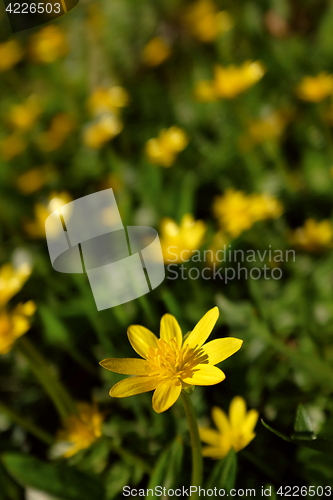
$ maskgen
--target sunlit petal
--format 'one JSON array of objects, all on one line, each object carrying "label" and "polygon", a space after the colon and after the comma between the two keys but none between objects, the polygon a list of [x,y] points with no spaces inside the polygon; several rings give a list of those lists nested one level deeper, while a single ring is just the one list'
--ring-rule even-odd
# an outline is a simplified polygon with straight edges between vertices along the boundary
[{"label": "sunlit petal", "polygon": [[218,432],[212,429],[208,428],[199,428],[199,433],[201,441],[202,441],[213,446],[215,445],[216,446],[220,439],[220,436]]},{"label": "sunlit petal", "polygon": [[157,379],[147,376],[141,376],[139,377],[130,377],[119,382],[113,386],[109,392],[110,396],[120,398],[131,396],[151,391],[157,387],[158,383]]},{"label": "sunlit petal", "polygon": [[182,342],[182,334],[181,329],[175,317],[170,314],[166,314],[161,318],[160,329],[160,337],[168,343],[172,338],[176,338],[177,345],[181,348]]},{"label": "sunlit petal", "polygon": [[151,331],[144,327],[139,325],[133,325],[128,328],[127,332],[128,338],[134,350],[143,358],[147,357],[148,350],[150,347],[154,349],[158,346],[157,342],[157,338]]},{"label": "sunlit petal", "polygon": [[215,365],[223,361],[231,356],[241,348],[243,341],[237,338],[227,337],[229,338],[224,338],[213,340],[204,345],[202,348],[209,357],[209,364]]},{"label": "sunlit petal", "polygon": [[175,403],[179,397],[182,389],[182,385],[178,379],[176,382],[170,381],[159,384],[156,389],[153,396],[152,401],[153,408],[157,413],[161,413],[165,411],[171,407]]},{"label": "sunlit petal", "polygon": [[245,435],[246,434],[252,433],[257,423],[259,417],[259,413],[256,409],[251,409],[246,415],[245,419],[242,426],[242,431]]},{"label": "sunlit petal", "polygon": [[197,346],[202,346],[209,336],[215,325],[219,316],[219,311],[217,307],[214,307],[205,314],[197,324],[192,331],[185,342],[184,346],[188,345],[193,348]]},{"label": "sunlit petal", "polygon": [[242,426],[246,416],[246,405],[245,401],[242,397],[238,396],[237,396],[232,399],[232,400],[230,404],[229,411],[229,415],[230,423],[232,428],[237,429]]},{"label": "sunlit petal", "polygon": [[183,382],[192,385],[200,385],[204,386],[213,385],[219,383],[225,379],[225,374],[218,368],[214,366],[207,364],[198,364],[195,369],[196,370],[191,377],[182,378]]},{"label": "sunlit petal", "polygon": [[247,435],[242,435],[240,439],[235,441],[233,445],[234,448],[236,452],[240,451],[241,450],[247,446],[254,438],[256,435],[255,433],[251,433]]},{"label": "sunlit petal", "polygon": [[231,433],[231,429],[229,421],[227,416],[223,410],[218,407],[213,407],[212,412],[212,417],[214,422],[221,434],[229,434]]},{"label": "sunlit petal", "polygon": [[130,358],[119,358],[121,359],[113,358],[109,358],[101,361],[99,364],[103,367],[113,372],[122,374],[131,375],[147,375],[148,371],[148,365],[146,361],[142,359]]}]

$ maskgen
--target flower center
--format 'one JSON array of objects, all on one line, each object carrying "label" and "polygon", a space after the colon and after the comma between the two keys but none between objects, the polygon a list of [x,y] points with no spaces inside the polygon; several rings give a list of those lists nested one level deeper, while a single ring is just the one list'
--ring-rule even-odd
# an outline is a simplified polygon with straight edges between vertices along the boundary
[{"label": "flower center", "polygon": [[158,347],[154,349],[150,348],[148,352],[147,359],[149,365],[150,371],[149,375],[163,379],[169,379],[176,378],[181,379],[191,377],[195,371],[197,364],[208,364],[208,356],[201,347],[190,348],[189,346],[179,348],[175,338],[174,338],[167,342],[162,339],[158,339]]}]

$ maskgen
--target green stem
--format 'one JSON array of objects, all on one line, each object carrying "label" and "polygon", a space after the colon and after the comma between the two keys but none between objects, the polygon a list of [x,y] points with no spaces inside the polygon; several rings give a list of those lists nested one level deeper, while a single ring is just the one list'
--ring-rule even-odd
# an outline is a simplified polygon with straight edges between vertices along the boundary
[{"label": "green stem", "polygon": [[192,451],[192,469],[191,486],[197,486],[197,491],[191,495],[192,500],[199,498],[199,486],[202,486],[203,472],[203,461],[201,449],[201,442],[200,440],[198,426],[194,409],[189,394],[182,389],[181,397],[185,412],[188,423],[190,435]]},{"label": "green stem", "polygon": [[29,363],[30,367],[51,398],[59,413],[62,419],[66,417],[70,414],[74,414],[79,415],[76,404],[75,403],[63,385],[51,372],[46,362],[38,351],[26,337],[21,337],[16,344],[17,348]]},{"label": "green stem", "polygon": [[16,423],[25,429],[30,433],[34,435],[42,441],[49,445],[54,444],[54,440],[51,434],[43,430],[38,428],[35,424],[17,414],[12,410],[5,405],[4,403],[0,402],[0,411],[9,417],[12,421]]}]

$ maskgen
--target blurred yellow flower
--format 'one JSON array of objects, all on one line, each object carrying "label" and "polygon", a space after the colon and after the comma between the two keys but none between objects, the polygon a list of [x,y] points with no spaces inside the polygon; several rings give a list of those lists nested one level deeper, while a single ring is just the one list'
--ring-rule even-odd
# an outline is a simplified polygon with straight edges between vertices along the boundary
[{"label": "blurred yellow flower", "polygon": [[66,55],[68,51],[68,46],[67,39],[63,30],[58,26],[53,24],[43,28],[39,31],[31,36],[29,42],[29,51],[32,60],[37,63],[44,63],[46,64],[51,63]]},{"label": "blurred yellow flower", "polygon": [[276,219],[280,217],[283,213],[283,206],[279,200],[267,194],[258,194],[254,193],[249,195],[250,203],[250,212],[252,216],[254,222],[261,220],[272,219]]},{"label": "blurred yellow flower", "polygon": [[259,413],[253,409],[247,412],[246,403],[242,397],[236,396],[231,401],[229,409],[229,419],[223,410],[218,407],[214,407],[212,411],[212,417],[217,429],[205,428],[199,428],[199,432],[201,440],[209,445],[203,447],[202,452],[203,456],[209,457],[215,459],[222,459],[227,455],[232,447],[237,452],[243,449],[252,441],[255,436],[254,429],[259,417]]},{"label": "blurred yellow flower", "polygon": [[215,3],[210,0],[198,0],[186,8],[183,17],[183,22],[188,30],[194,37],[203,42],[210,42],[216,39],[218,35],[227,32],[233,28],[234,22],[230,14],[226,11],[219,12]]},{"label": "blurred yellow flower", "polygon": [[130,326],[127,332],[129,340],[133,348],[143,359],[131,358],[124,359],[110,358],[100,362],[101,366],[113,372],[134,376],[123,380],[114,385],[110,391],[110,396],[120,398],[131,396],[155,390],[152,401],[153,408],[158,414],[170,408],[178,399],[183,388],[195,385],[204,386],[213,385],[219,383],[225,379],[225,375],[216,365],[229,357],[239,350],[244,341],[229,337],[214,340],[204,345],[215,325],[219,315],[218,307],[214,307],[203,316],[188,336],[184,340],[178,322],[172,315],[166,314],[162,317],[160,327],[160,339],[143,326],[135,325]]},{"label": "blurred yellow flower", "polygon": [[287,114],[281,111],[275,111],[270,113],[266,116],[260,119],[250,121],[248,128],[248,134],[250,138],[256,143],[261,143],[270,140],[278,139],[282,135],[289,120]]},{"label": "blurred yellow flower", "polygon": [[101,114],[108,113],[112,114],[117,113],[119,109],[128,105],[130,100],[129,96],[127,92],[123,87],[119,86],[114,86],[112,87],[100,87],[96,88],[94,92],[90,95],[87,101],[87,105],[89,112],[92,116],[97,116]]},{"label": "blurred yellow flower", "polygon": [[19,292],[29,277],[32,271],[31,266],[26,263],[20,265],[19,267],[15,268],[9,263],[3,265],[0,269],[0,308],[7,304],[11,298]]},{"label": "blurred yellow flower", "polygon": [[330,220],[325,220],[318,222],[312,218],[308,218],[305,222],[303,227],[300,227],[290,233],[290,242],[304,250],[311,252],[319,252],[333,247],[333,227]]},{"label": "blurred yellow flower", "polygon": [[170,218],[166,218],[162,219],[160,227],[161,243],[162,250],[165,263],[176,262],[184,262],[184,260],[188,259],[193,250],[199,249],[203,241],[206,231],[206,224],[200,220],[195,221],[194,217],[190,214],[185,214],[178,226],[175,221]]},{"label": "blurred yellow flower", "polygon": [[213,101],[219,98],[232,99],[236,97],[259,81],[264,76],[266,69],[261,61],[247,61],[239,66],[231,65],[227,67],[216,65],[214,72],[214,81],[205,80],[197,82],[195,86],[194,93],[197,100],[202,101]]},{"label": "blurred yellow flower", "polygon": [[66,458],[70,457],[82,450],[90,447],[92,443],[102,436],[102,424],[105,416],[99,412],[96,404],[91,405],[85,402],[81,402],[77,404],[79,415],[69,415],[64,421],[63,426],[64,428],[58,432],[57,440],[60,442],[64,442],[68,443],[68,447],[63,456]]},{"label": "blurred yellow flower", "polygon": [[231,188],[225,191],[224,195],[216,198],[213,205],[214,214],[218,219],[219,223],[224,230],[232,236],[235,237],[239,236],[242,232],[250,228],[253,224],[252,214],[250,212],[250,204],[248,196],[242,191],[236,191]]},{"label": "blurred yellow flower", "polygon": [[[23,227],[27,234],[32,238],[45,238],[45,222],[47,218],[53,211],[58,210],[62,206],[72,201],[72,197],[66,192],[56,193],[57,192],[52,192],[49,197],[48,204],[37,203],[34,208],[35,220],[31,221],[25,221]],[[51,232],[53,227],[50,227]]]},{"label": "blurred yellow flower", "polygon": [[308,76],[303,78],[302,80],[296,88],[296,93],[299,98],[311,102],[319,102],[325,99],[333,93],[333,75],[322,72],[317,75],[318,76],[312,77]]},{"label": "blurred yellow flower", "polygon": [[162,38],[157,36],[152,39],[147,43],[142,52],[142,62],[148,66],[154,67],[161,64],[170,57],[171,51],[170,45]]},{"label": "blurred yellow flower", "polygon": [[92,149],[98,149],[102,148],[105,144],[111,140],[120,133],[123,128],[123,124],[117,116],[113,114],[104,114],[96,121],[87,126],[84,132],[83,137],[83,141],[85,145]]},{"label": "blurred yellow flower", "polygon": [[12,127],[19,130],[24,131],[30,130],[36,122],[41,113],[42,109],[40,105],[36,96],[30,96],[26,101],[20,104],[13,105],[10,109],[8,113],[8,120]]},{"label": "blurred yellow flower", "polygon": [[16,184],[19,191],[25,195],[28,195],[35,192],[39,190],[46,184],[55,179],[56,175],[57,175],[54,169],[54,167],[51,163],[47,163],[40,167],[36,167],[29,170],[18,176],[16,180]]},{"label": "blurred yellow flower", "polygon": [[53,151],[59,149],[64,143],[66,139],[75,128],[75,122],[71,115],[67,113],[58,113],[52,118],[49,129],[49,130],[38,135],[37,142],[40,150],[47,152]]},{"label": "blurred yellow flower", "polygon": [[8,312],[4,310],[0,311],[0,354],[7,354],[12,348],[17,338],[18,338],[24,334],[30,329],[31,323],[31,317],[35,314],[36,306],[33,301],[29,301],[23,304],[18,304],[12,311]]},{"label": "blurred yellow flower", "polygon": [[252,86],[260,80],[265,74],[266,70],[263,64],[259,61],[247,61],[238,67],[232,65],[227,67],[223,67],[220,65],[216,65],[215,70],[215,77],[214,79],[216,92],[218,97],[232,99]]},{"label": "blurred yellow flower", "polygon": [[17,133],[12,134],[7,136],[0,140],[0,154],[3,160],[8,161],[12,159],[20,154],[27,148],[27,144],[25,140]]},{"label": "blurred yellow flower", "polygon": [[221,228],[233,237],[238,237],[242,232],[251,228],[254,223],[260,220],[279,218],[283,212],[283,206],[277,199],[266,194],[257,194],[255,193],[248,195],[242,191],[236,191],[231,188],[225,191],[224,195],[216,198],[213,205],[214,214],[218,219]]},{"label": "blurred yellow flower", "polygon": [[10,40],[0,44],[0,73],[9,70],[21,60],[23,56],[23,51],[18,41],[14,40]]},{"label": "blurred yellow flower", "polygon": [[202,102],[214,102],[218,100],[218,98],[215,87],[214,82],[215,81],[207,80],[201,80],[197,82],[196,83],[194,89],[194,96],[197,101]]},{"label": "blurred yellow flower", "polygon": [[149,161],[154,164],[166,167],[170,167],[175,161],[178,153],[185,149],[189,141],[188,137],[184,130],[175,126],[173,126],[168,129],[162,129],[157,138],[150,139],[146,144],[145,151]]}]

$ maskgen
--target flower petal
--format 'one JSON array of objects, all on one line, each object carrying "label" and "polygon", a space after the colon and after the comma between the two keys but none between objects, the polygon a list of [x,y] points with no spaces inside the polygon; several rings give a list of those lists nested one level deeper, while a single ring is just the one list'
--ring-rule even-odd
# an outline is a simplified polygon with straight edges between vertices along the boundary
[{"label": "flower petal", "polygon": [[161,413],[167,410],[176,402],[180,395],[182,388],[181,382],[178,380],[174,382],[171,381],[160,383],[157,387],[154,393],[152,400],[153,409],[158,413]]},{"label": "flower petal", "polygon": [[227,416],[223,410],[218,407],[213,407],[212,412],[212,418],[220,433],[224,435],[230,435],[231,433],[231,429],[229,421]]},{"label": "flower petal", "polygon": [[133,348],[142,358],[146,358],[149,349],[151,346],[154,350],[158,345],[157,338],[151,331],[144,327],[139,325],[133,325],[128,328],[127,332],[128,338]]},{"label": "flower petal", "polygon": [[245,419],[246,415],[246,404],[245,400],[241,397],[237,396],[232,399],[232,400],[230,404],[229,411],[229,416],[231,427],[234,429],[239,429],[242,425]]},{"label": "flower petal", "polygon": [[148,364],[145,360],[141,359],[131,358],[108,358],[103,360],[99,364],[103,367],[113,372],[122,374],[131,375],[148,375]]},{"label": "flower petal", "polygon": [[147,376],[141,376],[137,377],[130,377],[123,380],[114,385],[111,389],[109,393],[111,397],[115,397],[120,398],[127,397],[139,394],[153,390],[157,387],[158,383],[158,379]]},{"label": "flower petal", "polygon": [[190,345],[188,346],[194,348],[197,346],[202,346],[209,336],[215,325],[219,316],[219,311],[217,307],[214,307],[205,314],[197,324],[187,338],[183,346]]},{"label": "flower petal", "polygon": [[215,430],[208,428],[199,428],[199,433],[201,441],[202,441],[213,446],[216,446],[220,439],[220,434]]},{"label": "flower petal", "polygon": [[236,452],[240,451],[241,450],[247,446],[254,438],[256,435],[255,433],[251,433],[247,435],[242,435],[239,439],[234,442],[233,446]]},{"label": "flower petal", "polygon": [[253,431],[257,423],[259,417],[259,413],[256,409],[251,409],[246,415],[245,419],[242,426],[242,432],[245,434],[249,434],[253,433]]},{"label": "flower petal", "polygon": [[207,364],[198,364],[195,368],[195,370],[192,376],[186,378],[182,378],[182,381],[190,385],[200,385],[204,386],[213,385],[219,383],[225,379],[225,374],[218,368],[214,366]]},{"label": "flower petal", "polygon": [[183,339],[182,336],[182,332],[180,327],[175,317],[170,314],[166,314],[161,318],[160,329],[160,337],[168,343],[172,338],[176,338],[177,346],[181,347]]},{"label": "flower petal", "polygon": [[228,338],[223,338],[214,340],[209,342],[202,347],[206,354],[208,354],[209,360],[209,364],[215,365],[223,361],[232,355],[240,349],[243,343],[243,340],[231,337],[226,337]]},{"label": "flower petal", "polygon": [[209,457],[215,459],[221,459],[225,457],[228,453],[231,447],[231,445],[230,444],[229,449],[227,446],[223,447],[215,447],[211,446],[203,447],[202,449],[202,453],[203,457]]}]

